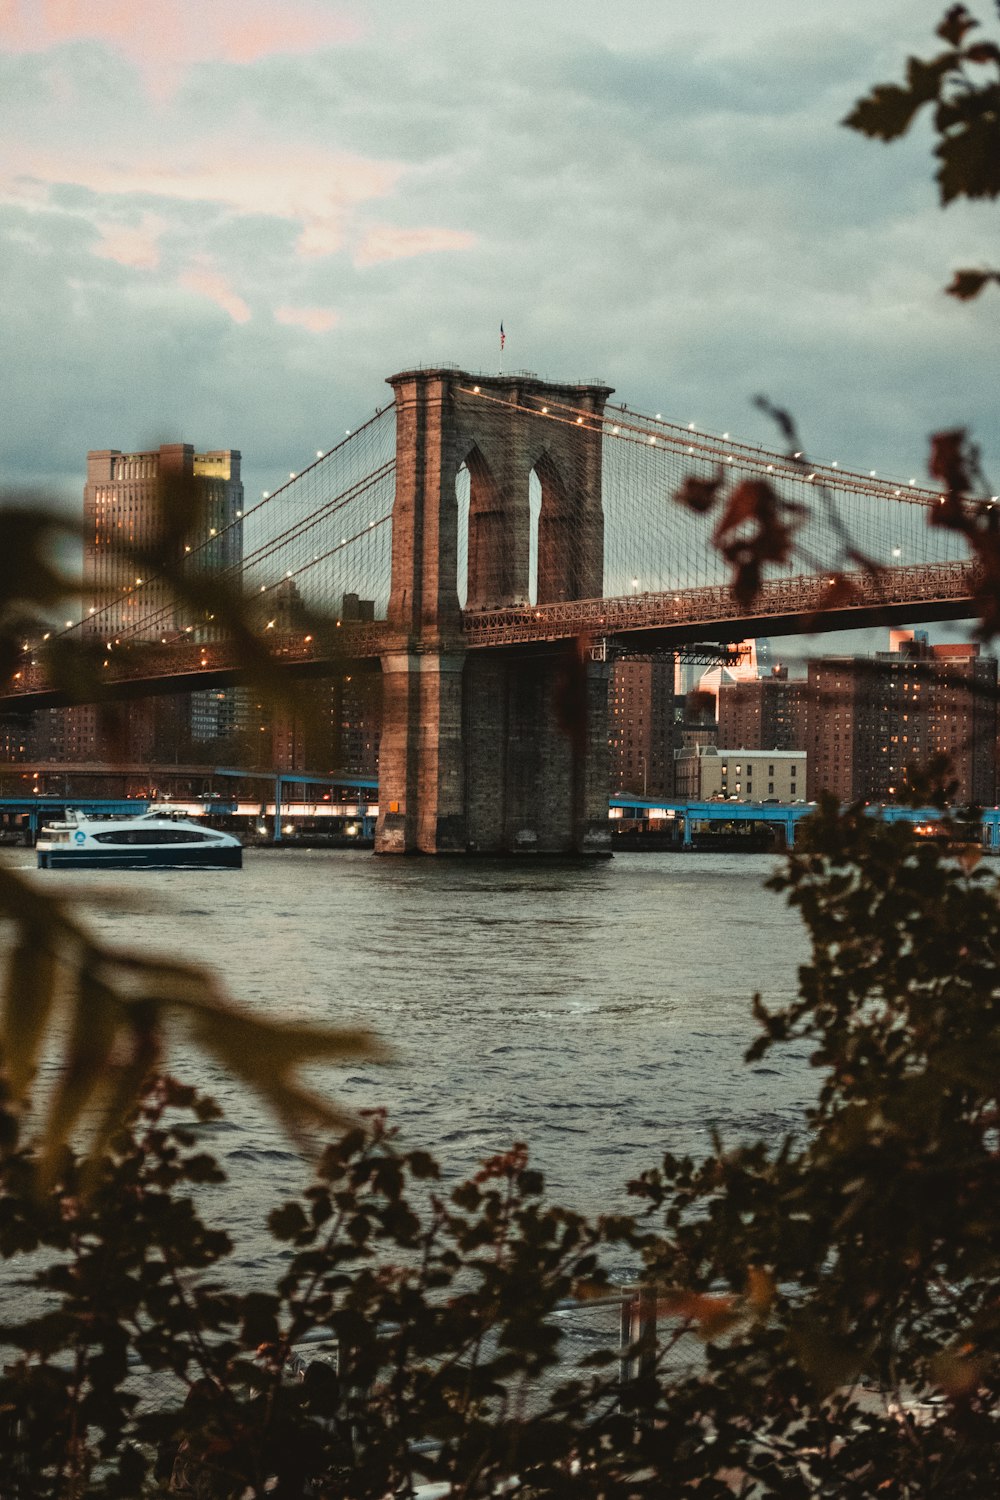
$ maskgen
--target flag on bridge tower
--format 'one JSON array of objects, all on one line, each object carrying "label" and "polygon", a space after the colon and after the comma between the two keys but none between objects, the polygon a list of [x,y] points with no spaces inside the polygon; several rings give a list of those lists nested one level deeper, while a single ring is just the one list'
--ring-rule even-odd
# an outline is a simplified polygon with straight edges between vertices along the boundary
[{"label": "flag on bridge tower", "polygon": [[503,323],[501,322],[499,331],[500,343],[500,352],[503,353],[506,335],[505,335]]}]

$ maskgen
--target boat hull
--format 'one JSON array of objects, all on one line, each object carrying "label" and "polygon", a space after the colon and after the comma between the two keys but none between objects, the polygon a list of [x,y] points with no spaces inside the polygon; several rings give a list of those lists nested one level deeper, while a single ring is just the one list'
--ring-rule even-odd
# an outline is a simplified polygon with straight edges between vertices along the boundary
[{"label": "boat hull", "polygon": [[51,848],[37,851],[38,869],[102,869],[125,870],[151,869],[162,870],[199,868],[203,869],[242,868],[242,846],[197,847],[180,845],[173,848],[130,846],[106,849]]}]

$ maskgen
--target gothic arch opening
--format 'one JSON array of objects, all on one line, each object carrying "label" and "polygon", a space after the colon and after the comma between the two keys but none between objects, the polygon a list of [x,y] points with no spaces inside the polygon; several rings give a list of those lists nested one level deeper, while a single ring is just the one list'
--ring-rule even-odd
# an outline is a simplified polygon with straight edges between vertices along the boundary
[{"label": "gothic arch opening", "polygon": [[549,454],[543,453],[536,461],[531,475],[538,483],[539,507],[537,530],[536,603],[542,604],[580,597],[581,564],[580,541],[574,522],[571,499],[561,475]]},{"label": "gothic arch opening", "polygon": [[463,528],[463,509],[460,497],[459,509],[460,549],[464,529],[466,563],[465,567],[466,587],[464,608],[488,607],[509,600],[513,577],[513,550],[510,538],[506,535],[507,519],[500,492],[489,466],[478,447],[474,444],[467,454],[462,468],[468,474],[468,500]]},{"label": "gothic arch opening", "polygon": [[468,591],[468,544],[470,493],[470,476],[467,464],[463,462],[457,471],[455,483],[457,507],[456,586],[456,591],[459,607],[463,610],[466,606]]},{"label": "gothic arch opening", "polygon": [[539,526],[542,503],[542,484],[533,468],[529,476],[529,492],[528,496],[529,514],[528,602],[532,605],[538,604],[538,544]]}]

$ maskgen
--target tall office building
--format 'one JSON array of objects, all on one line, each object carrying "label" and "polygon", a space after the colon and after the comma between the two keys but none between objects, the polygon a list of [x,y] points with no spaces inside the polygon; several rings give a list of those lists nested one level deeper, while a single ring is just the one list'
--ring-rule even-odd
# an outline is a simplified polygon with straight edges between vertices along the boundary
[{"label": "tall office building", "polygon": [[196,453],[191,444],[170,444],[151,451],[124,453],[114,449],[88,452],[84,505],[85,536],[83,570],[86,615],[95,633],[157,640],[185,623],[169,584],[157,580],[155,566],[147,579],[129,548],[154,553],[168,545],[178,561],[186,548],[196,547],[199,571],[216,573],[239,568],[242,558],[242,519],[243,497],[239,450],[224,450]]},{"label": "tall office building", "polygon": [[[113,640],[117,636],[154,641],[179,629],[189,620],[168,584],[157,579],[155,561],[137,562],[133,550],[150,553],[169,551],[175,563],[194,548],[199,572],[229,572],[237,588],[242,554],[243,487],[240,478],[240,452],[232,449],[197,453],[191,444],[170,444],[146,452],[92,451],[87,455],[87,478],[84,490],[84,623],[88,632]],[[214,719],[220,735],[230,729],[208,692],[135,703],[126,715],[100,714],[91,706],[46,711],[34,717],[31,751],[39,759],[77,763],[111,758],[135,761],[171,761],[189,753],[191,739],[199,737]]]}]

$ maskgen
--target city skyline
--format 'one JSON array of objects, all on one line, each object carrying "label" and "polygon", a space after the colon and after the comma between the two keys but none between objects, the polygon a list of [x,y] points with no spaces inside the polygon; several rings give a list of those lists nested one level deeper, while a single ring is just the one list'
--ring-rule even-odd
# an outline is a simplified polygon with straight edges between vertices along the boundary
[{"label": "city skyline", "polygon": [[968,420],[997,471],[991,415],[993,304],[958,305],[941,293],[955,265],[989,257],[989,210],[966,205],[939,212],[925,142],[918,137],[886,153],[837,125],[861,91],[900,72],[906,52],[928,53],[938,6],[887,5],[876,18],[858,4],[774,5],[752,19],[728,2],[694,18],[677,5],[607,12],[593,4],[508,7],[501,18],[449,2],[416,17],[376,3],[359,15],[324,0],[290,0],[276,16],[256,0],[219,0],[208,19],[188,0],[152,4],[129,22],[109,0],[87,5],[7,7],[0,25],[0,62],[7,113],[0,157],[0,281],[9,417],[2,458],[6,484],[41,487],[75,508],[87,449],[225,440],[244,452],[248,496],[274,483],[389,397],[383,377],[420,359],[495,369],[503,321],[506,365],[561,378],[605,378],[628,403],[773,444],[777,435],[751,401],[758,390],[794,411],[815,457],[921,476],[927,431]]}]

